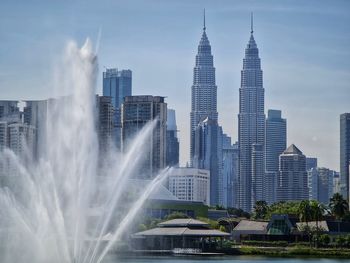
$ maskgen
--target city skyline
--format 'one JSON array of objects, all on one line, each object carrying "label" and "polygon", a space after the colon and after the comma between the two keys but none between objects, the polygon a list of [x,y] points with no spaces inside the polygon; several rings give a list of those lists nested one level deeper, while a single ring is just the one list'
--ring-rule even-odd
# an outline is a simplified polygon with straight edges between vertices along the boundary
[{"label": "city skyline", "polygon": [[[206,6],[207,18],[207,32],[211,42],[217,75],[219,124],[223,126],[224,132],[231,136],[233,142],[238,139],[237,132],[238,95],[241,61],[250,29],[250,11],[254,12],[255,20],[254,33],[260,47],[266,92],[265,114],[268,109],[281,109],[288,122],[288,145],[294,143],[301,147],[305,155],[317,157],[320,165],[339,171],[339,117],[341,113],[349,112],[348,103],[350,96],[347,90],[349,84],[350,52],[345,48],[350,43],[349,26],[348,3],[339,0],[336,5],[328,6],[323,0],[315,7],[311,7],[312,0],[301,7],[288,1],[283,6],[274,1],[267,1],[265,6],[253,0],[247,4],[237,1],[235,6],[225,2],[219,6],[205,1],[197,4],[182,1],[175,3],[154,1],[131,3],[119,3],[118,12],[119,16],[108,13],[104,19],[98,19],[96,15],[89,19],[93,12],[100,16],[104,8],[102,4],[96,11],[90,1],[83,11],[84,15],[77,16],[69,29],[63,29],[67,16],[74,15],[81,6],[74,4],[66,16],[60,17],[60,12],[68,10],[69,6],[64,2],[60,6],[43,4],[36,7],[31,6],[31,22],[22,28],[18,22],[8,16],[15,7],[4,2],[0,12],[2,23],[0,33],[4,40],[0,45],[0,53],[3,59],[0,63],[0,99],[26,100],[35,99],[43,99],[52,96],[50,86],[54,62],[62,52],[68,39],[74,38],[81,44],[86,36],[91,36],[93,40],[97,38],[97,33],[102,27],[102,34],[99,51],[100,72],[97,87],[98,94],[102,94],[102,77],[103,66],[132,70],[134,74],[133,83],[134,95],[145,94],[167,96],[168,107],[176,110],[179,130],[181,166],[189,160],[189,123],[191,80],[193,66],[193,59],[202,29],[202,9]],[[112,38],[107,21],[120,21],[114,29],[118,34]],[[122,14],[123,9],[128,14],[143,14],[134,21]],[[17,13],[23,20],[28,15],[20,7]],[[159,4],[152,10],[146,5],[150,2]],[[178,97],[179,91],[184,95]]]}]

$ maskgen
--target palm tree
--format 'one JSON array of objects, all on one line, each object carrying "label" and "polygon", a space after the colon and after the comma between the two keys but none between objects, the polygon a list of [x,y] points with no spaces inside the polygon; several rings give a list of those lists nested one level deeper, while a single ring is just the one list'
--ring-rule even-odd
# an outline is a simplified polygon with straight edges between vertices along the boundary
[{"label": "palm tree", "polygon": [[321,221],[326,211],[326,207],[321,203],[315,200],[311,200],[310,203],[311,216],[312,220],[316,221],[316,238],[315,243],[317,247],[318,243],[318,238],[320,230],[319,227],[319,221]]},{"label": "palm tree", "polygon": [[257,200],[254,206],[255,216],[254,214],[255,219],[264,219],[268,211],[268,205],[266,201],[262,200],[258,201]]},{"label": "palm tree", "polygon": [[331,210],[331,213],[337,218],[335,219],[341,220],[344,216],[348,210],[349,208],[348,202],[344,199],[342,195],[336,192],[330,200],[330,202],[329,206]]},{"label": "palm tree", "polygon": [[298,209],[299,218],[301,222],[305,222],[306,223],[306,227],[303,227],[304,231],[308,234],[310,246],[311,248],[311,232],[308,223],[312,218],[312,213],[309,200],[304,200],[300,202]]}]

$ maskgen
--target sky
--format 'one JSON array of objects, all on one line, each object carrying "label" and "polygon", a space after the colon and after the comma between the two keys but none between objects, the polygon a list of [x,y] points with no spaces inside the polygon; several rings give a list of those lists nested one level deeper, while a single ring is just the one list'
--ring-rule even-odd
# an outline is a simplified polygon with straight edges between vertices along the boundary
[{"label": "sky", "polygon": [[254,12],[254,34],[260,53],[264,75],[265,109],[280,109],[287,120],[287,144],[295,144],[306,156],[317,157],[319,166],[339,170],[339,114],[350,111],[350,1],[296,0],[245,1],[231,0],[208,1],[190,0],[137,0],[121,1],[117,0],[83,1],[17,1],[1,0],[0,5],[0,99],[23,100],[48,98],[52,95],[55,67],[63,52],[68,41],[73,40],[82,45],[88,36],[94,43],[98,42],[99,76],[96,89],[98,94],[102,93],[102,71],[106,68],[131,69],[133,73],[133,95],[158,95],[167,97],[168,108],[175,108],[180,142],[180,162],[184,166],[189,158],[190,107],[193,70],[197,48],[202,33],[203,9],[206,9],[206,31],[212,47],[218,92],[218,102],[219,122],[225,133],[232,137],[233,142],[237,140],[240,75],[244,53],[250,34],[250,13]]}]

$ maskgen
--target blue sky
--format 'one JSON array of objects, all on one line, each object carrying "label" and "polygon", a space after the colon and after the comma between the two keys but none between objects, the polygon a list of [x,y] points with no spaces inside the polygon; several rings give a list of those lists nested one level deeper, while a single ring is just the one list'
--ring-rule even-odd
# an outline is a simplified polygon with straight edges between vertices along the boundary
[{"label": "blue sky", "polygon": [[[44,99],[52,94],[54,68],[68,40],[75,40],[81,45],[88,36],[95,42],[100,28],[102,33],[99,50],[99,61],[100,75],[105,66],[133,70],[133,94],[167,95],[168,107],[176,110],[180,139],[181,163],[185,164],[189,156],[189,128],[190,94],[195,56],[202,29],[202,13],[205,6],[207,14],[207,34],[212,46],[218,89],[218,102],[219,120],[225,132],[237,140],[238,93],[244,49],[249,39],[250,23],[250,12],[254,12],[254,35],[259,48],[264,74],[264,80],[266,109],[281,109],[283,116],[287,118],[288,144],[294,143],[308,156],[318,157],[319,165],[339,170],[339,114],[350,111],[350,1],[344,1],[205,1],[186,0],[178,1],[155,0],[125,1],[110,0],[94,1],[12,1],[2,0],[0,4],[0,99]],[[97,91],[101,94],[102,82],[99,77]]]}]

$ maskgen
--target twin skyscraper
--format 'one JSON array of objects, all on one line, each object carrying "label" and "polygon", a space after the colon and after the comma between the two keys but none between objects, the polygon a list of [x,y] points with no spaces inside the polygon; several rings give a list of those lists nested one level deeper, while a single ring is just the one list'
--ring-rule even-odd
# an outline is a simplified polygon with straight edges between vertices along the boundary
[{"label": "twin skyscraper", "polygon": [[[241,72],[241,86],[239,90],[238,140],[239,153],[239,157],[236,193],[237,205],[245,211],[251,211],[256,201],[265,199],[264,188],[265,166],[265,124],[264,101],[263,74],[260,61],[258,48],[253,35],[253,17],[251,17],[251,32],[249,41],[245,51],[245,56],[243,60],[243,68]],[[199,168],[210,170],[210,198],[212,206],[222,203],[222,192],[224,182],[222,178],[222,159],[220,159],[220,151],[222,151],[222,139],[219,137],[222,130],[218,123],[217,100],[217,88],[215,78],[215,68],[213,64],[213,57],[210,44],[206,33],[205,18],[204,13],[204,24],[202,36],[199,45],[193,74],[193,78],[190,121],[191,146],[190,153],[192,166]]]}]

